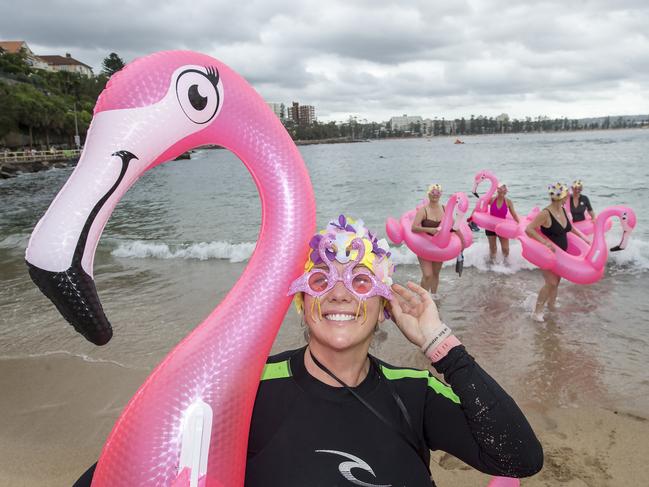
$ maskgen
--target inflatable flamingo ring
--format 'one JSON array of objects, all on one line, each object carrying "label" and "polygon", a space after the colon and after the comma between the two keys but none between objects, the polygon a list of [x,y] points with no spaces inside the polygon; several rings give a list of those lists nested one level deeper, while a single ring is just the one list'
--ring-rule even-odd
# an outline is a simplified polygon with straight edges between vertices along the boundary
[{"label": "inflatable flamingo ring", "polygon": [[[300,274],[315,227],[315,203],[311,183],[300,154],[279,120],[246,81],[222,63],[206,55],[185,51],[168,51],[138,59],[113,76],[97,102],[83,154],[72,175],[35,228],[25,255],[32,278],[70,323],[87,339],[101,346],[109,341],[113,333],[100,304],[92,276],[93,258],[100,235],[113,209],[127,190],[144,172],[199,145],[218,144],[234,152],[246,164],[259,190],[262,209],[262,223],[256,249],[241,277],[219,306],[163,359],[128,403],[105,444],[94,475],[93,486],[243,486],[249,423],[260,375],[274,339],[291,300],[286,293],[291,282]],[[254,306],[240,307],[254,295]]]},{"label": "inflatable flamingo ring", "polygon": [[[580,284],[590,284],[599,280],[603,275],[609,251],[606,244],[605,237],[606,227],[614,217],[619,218],[623,232],[620,244],[610,249],[611,252],[625,249],[632,232],[636,225],[636,216],[634,211],[626,206],[612,206],[606,208],[599,213],[595,221],[592,242],[588,244],[572,233],[568,233],[568,247],[566,252],[555,246],[554,252],[550,251],[546,246],[529,237],[522,229],[512,236],[518,238],[522,245],[522,254],[525,259],[543,269],[551,270],[556,274],[572,282]],[[527,218],[525,222],[521,222],[521,227],[530,222]]]},{"label": "inflatable flamingo ring", "polygon": [[452,194],[445,206],[444,215],[440,224],[438,233],[432,236],[428,234],[412,232],[411,228],[417,211],[422,205],[403,214],[398,220],[389,217],[386,221],[386,232],[391,241],[398,245],[405,241],[406,246],[418,256],[426,260],[440,262],[450,260],[458,256],[463,249],[460,239],[453,230],[460,232],[464,238],[466,249],[472,244],[472,233],[466,222],[465,215],[468,209],[468,199],[464,193],[460,192]]},{"label": "inflatable flamingo ring", "polygon": [[[490,214],[489,209],[491,199],[498,187],[498,180],[494,174],[487,170],[482,170],[475,175],[472,193],[479,198],[476,204],[470,219],[480,227],[494,232],[500,236],[505,237],[499,231],[499,225],[509,225],[517,223],[512,217],[509,211],[504,219]],[[479,196],[477,192],[479,185],[485,181],[490,181],[491,184],[486,194]]]}]

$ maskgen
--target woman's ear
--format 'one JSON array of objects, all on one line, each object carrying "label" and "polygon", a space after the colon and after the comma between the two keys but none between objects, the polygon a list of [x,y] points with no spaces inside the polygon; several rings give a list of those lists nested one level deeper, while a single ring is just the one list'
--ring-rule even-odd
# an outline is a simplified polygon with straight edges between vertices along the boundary
[{"label": "woman's ear", "polygon": [[386,300],[385,298],[381,298],[381,304],[379,312],[378,321],[378,323],[382,323],[385,319],[385,315],[384,311],[386,304]]}]

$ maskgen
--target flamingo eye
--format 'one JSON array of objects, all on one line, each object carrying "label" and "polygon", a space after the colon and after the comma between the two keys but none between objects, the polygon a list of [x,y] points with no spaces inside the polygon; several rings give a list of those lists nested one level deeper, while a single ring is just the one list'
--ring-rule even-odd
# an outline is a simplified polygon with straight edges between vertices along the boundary
[{"label": "flamingo eye", "polygon": [[205,72],[195,69],[188,69],[182,72],[178,77],[176,83],[176,94],[181,107],[186,116],[193,122],[197,124],[204,124],[210,121],[217,113],[221,103],[221,97],[218,71],[213,68],[207,68]]}]

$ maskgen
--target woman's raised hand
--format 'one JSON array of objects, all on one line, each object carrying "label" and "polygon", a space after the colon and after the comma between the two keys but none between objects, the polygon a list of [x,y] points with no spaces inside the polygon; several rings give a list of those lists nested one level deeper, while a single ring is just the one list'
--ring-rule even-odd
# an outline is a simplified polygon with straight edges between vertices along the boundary
[{"label": "woman's raised hand", "polygon": [[393,297],[390,301],[390,310],[394,320],[400,330],[409,341],[421,348],[429,338],[440,325],[441,323],[437,307],[430,295],[424,288],[412,282],[408,282],[407,287],[397,284],[392,285]]}]

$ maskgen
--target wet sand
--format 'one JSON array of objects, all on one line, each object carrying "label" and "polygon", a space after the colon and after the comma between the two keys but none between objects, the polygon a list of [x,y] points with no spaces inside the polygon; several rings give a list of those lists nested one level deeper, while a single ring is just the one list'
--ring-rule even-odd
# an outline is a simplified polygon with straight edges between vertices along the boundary
[{"label": "wet sand", "polygon": [[[0,360],[0,390],[10,392],[0,395],[0,485],[23,486],[70,486],[85,469],[97,459],[104,441],[121,410],[148,373],[146,369],[129,369],[113,363],[88,362],[82,358],[65,354],[55,354],[43,357]],[[649,479],[649,443],[645,441],[649,434],[649,420],[636,414],[597,407],[560,407],[544,408],[537,403],[518,398],[519,403],[528,416],[544,447],[545,465],[541,473],[522,482],[524,486],[551,486],[560,485],[580,487],[639,485],[640,479]],[[438,486],[485,486],[489,478],[446,454],[438,452],[433,455],[432,471]]]}]

